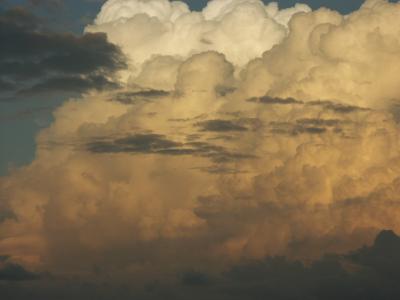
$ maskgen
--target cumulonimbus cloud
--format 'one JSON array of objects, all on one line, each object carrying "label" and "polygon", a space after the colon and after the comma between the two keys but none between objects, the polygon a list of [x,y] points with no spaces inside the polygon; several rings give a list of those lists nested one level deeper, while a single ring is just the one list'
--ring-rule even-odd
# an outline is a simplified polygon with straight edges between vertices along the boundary
[{"label": "cumulonimbus cloud", "polygon": [[398,230],[400,165],[398,115],[397,107],[398,85],[399,20],[400,6],[381,0],[369,0],[357,11],[345,16],[327,9],[312,11],[302,4],[287,10],[278,10],[276,4],[265,5],[253,0],[214,0],[201,12],[190,12],[184,3],[167,1],[111,0],[105,3],[94,24],[86,29],[91,32],[106,32],[110,40],[119,45],[131,61],[125,87],[117,90],[92,93],[68,101],[54,113],[55,122],[38,135],[36,159],[28,166],[13,171],[0,181],[2,193],[0,253],[11,255],[12,260],[32,268],[86,274],[99,264],[103,270],[142,274],[143,278],[162,277],[189,266],[205,268],[209,271],[221,270],[244,258],[262,258],[269,255],[286,255],[303,259],[315,258],[326,252],[343,252],[371,242],[376,232],[383,228]]}]

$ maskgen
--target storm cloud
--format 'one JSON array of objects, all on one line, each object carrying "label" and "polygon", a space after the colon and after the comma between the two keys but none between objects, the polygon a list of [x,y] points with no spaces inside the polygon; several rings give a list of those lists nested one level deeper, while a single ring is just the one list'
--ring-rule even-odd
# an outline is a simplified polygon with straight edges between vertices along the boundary
[{"label": "storm cloud", "polygon": [[0,69],[1,91],[12,95],[20,94],[48,93],[57,91],[68,92],[81,92],[91,89],[105,89],[116,85],[114,76],[115,72],[125,67],[124,56],[118,47],[108,42],[105,34],[99,33],[78,36],[68,33],[53,33],[45,30],[43,22],[23,7],[17,7],[0,13],[0,39],[2,46],[0,50]]}]

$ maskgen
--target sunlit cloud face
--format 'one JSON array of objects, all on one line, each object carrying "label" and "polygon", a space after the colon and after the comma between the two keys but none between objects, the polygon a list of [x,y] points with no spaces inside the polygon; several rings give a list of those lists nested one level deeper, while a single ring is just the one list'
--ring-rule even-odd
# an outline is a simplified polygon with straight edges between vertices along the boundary
[{"label": "sunlit cloud face", "polygon": [[7,262],[28,268],[27,275],[34,276],[45,271],[60,275],[103,276],[110,274],[121,280],[140,274],[137,286],[156,280],[171,282],[177,277],[188,285],[209,285],[211,279],[194,270],[215,274],[248,260],[280,255],[302,260],[317,259],[325,253],[343,253],[371,243],[378,231],[387,227],[399,232],[400,156],[397,100],[400,42],[399,5],[376,0],[368,1],[357,11],[345,16],[327,9],[312,11],[304,4],[280,11],[276,5],[250,0],[212,0],[202,12],[191,12],[182,2],[125,0],[108,0],[93,23],[85,29],[88,33],[106,32],[109,40],[119,46],[128,60],[121,87],[88,93],[68,101],[54,113],[55,121],[38,135],[36,159],[30,165],[14,171],[1,179],[0,254],[7,255]]}]

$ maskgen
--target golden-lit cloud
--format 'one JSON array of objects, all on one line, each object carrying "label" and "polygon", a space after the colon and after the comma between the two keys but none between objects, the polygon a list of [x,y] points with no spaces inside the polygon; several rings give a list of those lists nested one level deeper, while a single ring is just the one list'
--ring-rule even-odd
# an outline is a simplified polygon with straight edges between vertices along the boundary
[{"label": "golden-lit cloud", "polygon": [[122,277],[126,274],[141,274],[141,278],[165,277],[184,268],[195,267],[218,272],[244,259],[281,255],[303,259],[314,259],[327,252],[344,252],[371,242],[379,229],[390,228],[399,231],[400,152],[397,102],[400,41],[400,5],[380,0],[367,1],[358,11],[346,16],[327,9],[312,11],[304,5],[279,11],[276,5],[250,0],[212,0],[202,12],[191,12],[182,2],[125,0],[108,0],[87,32],[107,32],[110,41],[119,45],[129,60],[123,87],[112,91],[92,92],[66,102],[54,113],[55,121],[38,135],[36,159],[29,165],[15,170],[1,179],[0,254],[9,255],[10,260],[35,271],[47,270],[56,274],[92,274],[94,266]]}]

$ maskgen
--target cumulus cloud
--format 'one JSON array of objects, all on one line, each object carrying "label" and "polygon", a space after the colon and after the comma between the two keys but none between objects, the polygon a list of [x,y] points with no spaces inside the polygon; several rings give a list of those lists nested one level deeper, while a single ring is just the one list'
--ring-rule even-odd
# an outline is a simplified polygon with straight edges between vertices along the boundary
[{"label": "cumulus cloud", "polygon": [[[132,69],[138,69],[133,75],[140,71],[143,63],[149,64],[153,59],[159,60],[158,56],[171,56],[177,59],[186,59],[194,54],[210,50],[224,53],[228,60],[239,66],[243,66],[250,60],[259,56],[274,45],[279,43],[284,38],[288,31],[287,24],[293,14],[302,11],[311,11],[308,6],[301,4],[289,9],[279,10],[276,3],[265,5],[259,0],[250,1],[228,0],[210,1],[201,12],[191,12],[185,3],[176,1],[158,0],[145,1],[141,0],[132,1],[119,0],[115,1],[107,1],[102,8],[93,25],[87,27],[87,32],[107,32],[110,41],[118,44],[131,59]],[[171,61],[171,70],[175,64]],[[134,83],[135,77],[131,76]]]},{"label": "cumulus cloud", "polygon": [[307,14],[299,14],[294,16],[289,26],[291,30],[287,38],[271,51],[265,52],[262,58],[252,61],[246,73],[247,88],[261,96],[265,93],[277,97],[292,97],[305,100],[324,99],[334,99],[361,106],[371,106],[383,108],[389,101],[397,99],[397,80],[395,74],[399,67],[395,54],[398,48],[398,30],[386,21],[391,20],[396,23],[395,12],[398,6],[384,1],[367,1],[359,10],[347,16],[343,16],[334,11],[323,9]]},{"label": "cumulus cloud", "polygon": [[[359,10],[346,16],[327,9],[312,11],[302,4],[285,10],[253,0],[212,0],[202,12],[190,12],[184,3],[158,0],[110,0],[105,3],[94,24],[87,28],[87,32],[106,32],[111,42],[116,43],[130,60],[123,87],[90,93],[64,103],[54,114],[55,121],[37,136],[38,149],[35,160],[28,166],[15,170],[1,180],[0,254],[10,255],[15,262],[34,269],[78,275],[87,278],[112,274],[115,280],[140,274],[137,285],[161,292],[157,281],[171,284],[171,274],[182,274],[181,282],[190,286],[210,286],[212,276],[248,259],[263,259],[267,256],[281,255],[306,261],[317,259],[326,252],[343,253],[373,242],[375,236],[383,227],[399,231],[400,133],[396,112],[398,75],[398,16],[400,5],[380,0],[369,0]],[[278,262],[287,274],[316,274],[300,266]],[[335,261],[326,272],[344,272]]]}]

